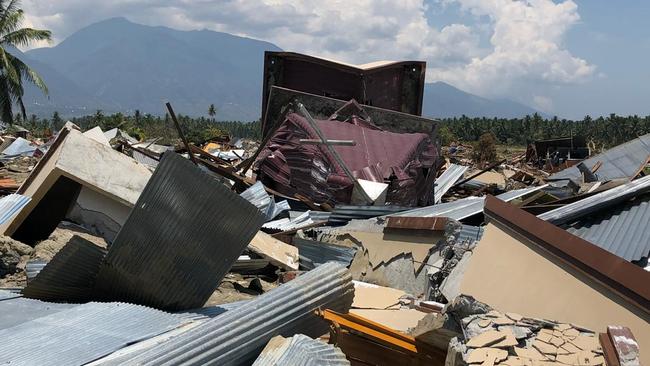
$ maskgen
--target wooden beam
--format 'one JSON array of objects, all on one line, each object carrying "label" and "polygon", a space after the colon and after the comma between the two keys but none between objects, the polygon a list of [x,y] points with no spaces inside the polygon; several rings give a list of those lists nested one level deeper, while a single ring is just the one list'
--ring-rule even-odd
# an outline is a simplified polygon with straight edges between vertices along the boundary
[{"label": "wooden beam", "polygon": [[166,105],[171,117],[180,136],[189,155],[190,159],[195,165],[198,164],[191,151],[189,145],[189,143],[184,134],[181,128],[177,119],[174,111],[170,103],[168,102],[167,101]]}]

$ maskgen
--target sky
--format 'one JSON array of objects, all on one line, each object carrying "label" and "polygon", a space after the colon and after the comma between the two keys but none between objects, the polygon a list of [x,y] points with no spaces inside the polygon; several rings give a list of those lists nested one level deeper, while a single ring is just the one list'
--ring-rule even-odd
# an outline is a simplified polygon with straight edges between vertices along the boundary
[{"label": "sky", "polygon": [[423,60],[427,62],[427,82],[443,81],[468,92],[492,99],[510,99],[526,104],[550,115],[575,119],[590,115],[628,114],[649,115],[650,108],[650,0],[399,0],[331,0],[219,0],[23,0],[27,26],[53,30],[53,46],[74,32],[90,24],[112,17],[121,16],[141,24],[166,26],[182,30],[209,29],[269,41],[285,50],[305,53],[360,64],[380,60]]}]

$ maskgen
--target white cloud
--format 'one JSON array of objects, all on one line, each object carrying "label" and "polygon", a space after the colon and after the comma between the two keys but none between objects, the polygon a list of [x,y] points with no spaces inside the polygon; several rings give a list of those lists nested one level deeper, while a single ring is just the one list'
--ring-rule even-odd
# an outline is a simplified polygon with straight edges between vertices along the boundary
[{"label": "white cloud", "polygon": [[576,4],[570,0],[558,3],[548,0],[515,1],[507,0],[446,0],[460,4],[462,9],[478,16],[488,16],[493,30],[490,40],[492,51],[484,57],[475,58],[466,64],[458,67],[432,69],[432,76],[449,82],[467,90],[484,95],[506,95],[514,89],[514,84],[525,82],[533,86],[536,82],[556,84],[582,82],[592,77],[595,71],[595,66],[589,64],[586,60],[573,56],[567,49],[563,48],[563,39],[570,27],[580,20]]},{"label": "white cloud", "polygon": [[533,98],[534,105],[533,106],[543,112],[549,112],[553,111],[553,102],[551,98],[544,96],[539,95],[535,95]]},{"label": "white cloud", "polygon": [[[112,16],[125,16],[133,21],[151,25],[164,25],[180,29],[211,29],[271,41],[286,50],[308,53],[352,63],[364,63],[379,60],[424,59],[428,65],[427,80],[442,80],[465,90],[487,96],[509,97],[524,84],[532,91],[536,83],[558,84],[579,82],[593,76],[595,67],[586,61],[572,55],[563,45],[563,39],[569,29],[580,20],[576,4],[571,0],[555,3],[551,0],[441,0],[432,5],[422,0],[361,0],[353,2],[341,0],[332,1],[312,0],[295,1],[285,0],[111,0],[59,0],[53,1],[23,0],[30,24],[53,30],[57,42],[83,26]],[[462,10],[477,17],[473,24],[430,25],[426,18],[427,6],[441,6],[439,2],[459,4]],[[489,45],[481,46],[480,37],[486,26],[490,30]]]}]

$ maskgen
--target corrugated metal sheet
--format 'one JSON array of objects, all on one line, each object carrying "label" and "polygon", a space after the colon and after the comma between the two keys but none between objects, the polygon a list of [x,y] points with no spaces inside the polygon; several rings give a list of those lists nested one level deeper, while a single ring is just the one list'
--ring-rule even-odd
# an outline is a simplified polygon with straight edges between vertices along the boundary
[{"label": "corrugated metal sheet", "polygon": [[91,300],[96,277],[101,263],[106,254],[106,249],[78,236],[74,235],[66,244],[52,259],[35,278],[31,279],[23,291],[24,297],[55,302],[83,302]]},{"label": "corrugated metal sheet", "polygon": [[265,366],[288,365],[296,366],[300,365],[305,366],[344,366],[351,365],[343,352],[338,348],[318,340],[316,340],[301,334],[298,334],[290,338],[275,338],[271,340],[254,363],[253,366]]},{"label": "corrugated metal sheet", "polygon": [[[425,207],[419,208],[390,215],[391,216],[403,216],[426,217],[440,216],[447,217],[457,220],[461,220],[483,212],[485,197],[467,197],[456,201]],[[507,202],[522,197],[546,187],[546,185],[508,191],[495,197]]]},{"label": "corrugated metal sheet", "polygon": [[17,137],[6,149],[2,151],[2,158],[9,157],[13,157],[21,155],[24,156],[32,156],[38,147],[34,145],[28,140],[21,137]]},{"label": "corrugated metal sheet", "polygon": [[0,302],[0,329],[10,328],[23,323],[69,309],[79,305],[75,304],[62,304],[46,302],[21,297],[16,294],[17,297],[5,299]]},{"label": "corrugated metal sheet", "polygon": [[605,208],[612,206],[636,196],[650,191],[650,175],[605,191],[539,215],[536,217],[550,222],[556,225],[560,225],[565,223],[569,223],[574,220],[588,214],[600,211]]},{"label": "corrugated metal sheet", "polygon": [[169,310],[182,310],[200,307],[204,304],[261,226],[264,217],[257,208],[202,171],[189,161],[172,152],[164,153],[161,162],[144,189],[131,213],[112,244],[98,275],[96,289],[99,296],[106,299],[132,302]]},{"label": "corrugated metal sheet", "polygon": [[132,150],[132,155],[133,159],[134,159],[140,163],[148,166],[154,168],[156,168],[159,163],[159,161],[152,158],[144,154],[137,150]]},{"label": "corrugated metal sheet", "polygon": [[262,183],[258,181],[253,185],[240,194],[240,196],[256,206],[266,217],[267,221],[272,219],[282,212],[290,209],[289,204],[286,200],[276,203],[273,197],[267,193]]},{"label": "corrugated metal sheet", "polygon": [[20,297],[22,296],[21,294],[10,291],[4,290],[5,289],[0,289],[0,301],[2,301]]},{"label": "corrugated metal sheet", "polygon": [[265,223],[262,227],[266,229],[281,231],[287,231],[299,229],[319,222],[326,222],[331,214],[327,212],[307,211],[295,217],[290,217],[272,221]]},{"label": "corrugated metal sheet", "polygon": [[389,215],[394,216],[396,213],[413,209],[412,207],[398,206],[394,205],[376,206],[363,206],[341,205],[337,205],[331,215],[328,221],[328,224],[333,225],[343,225],[351,220],[358,219],[366,219],[381,216],[385,216]]},{"label": "corrugated metal sheet", "polygon": [[450,164],[450,166],[445,170],[441,176],[437,178],[435,182],[434,195],[434,202],[439,203],[444,195],[463,175],[467,171],[468,167],[455,164]]},{"label": "corrugated metal sheet", "polygon": [[259,258],[252,258],[249,256],[245,256],[241,255],[233,265],[230,270],[232,272],[247,273],[256,271],[267,267],[270,263],[269,259]]},{"label": "corrugated metal sheet", "polygon": [[31,198],[18,194],[11,194],[4,197],[0,198],[0,225],[4,224],[8,220],[21,210],[21,209],[31,201]]},{"label": "corrugated metal sheet", "polygon": [[251,363],[271,338],[279,334],[287,337],[300,332],[315,337],[327,333],[327,324],[314,314],[314,310],[320,307],[324,309],[330,308],[345,313],[350,307],[354,294],[354,289],[350,273],[344,267],[334,263],[327,263],[246,303],[242,306],[229,311],[203,323],[174,338],[123,363],[129,365],[153,365],[168,364],[201,365],[233,365]]},{"label": "corrugated metal sheet", "polygon": [[97,359],[115,351],[131,343],[152,337],[175,328],[183,322],[179,317],[153,309],[130,304],[118,303],[89,303],[81,305],[11,327],[0,331],[0,363],[15,365],[81,365]]},{"label": "corrugated metal sheet", "polygon": [[337,262],[345,267],[349,266],[356,253],[357,249],[352,247],[348,247],[294,237],[291,243],[299,249],[300,263],[300,267],[310,270],[318,266],[331,261]]},{"label": "corrugated metal sheet", "polygon": [[460,241],[465,241],[470,240],[475,241],[479,241],[483,235],[484,229],[483,227],[479,226],[462,225],[459,238]]},{"label": "corrugated metal sheet", "polygon": [[648,257],[650,252],[650,230],[646,227],[650,220],[650,196],[646,195],[637,199],[585,217],[567,227],[567,231],[629,261],[637,261],[644,257]]},{"label": "corrugated metal sheet", "polygon": [[26,275],[27,277],[27,282],[29,282],[34,279],[47,264],[47,262],[43,260],[33,260],[27,262],[25,268]]},{"label": "corrugated metal sheet", "polygon": [[[588,169],[592,169],[597,162],[602,162],[602,166],[595,173],[599,180],[604,181],[620,178],[633,178],[647,161],[650,156],[650,134],[646,134],[638,138],[612,148],[602,153],[585,160],[584,163]],[[557,180],[560,179],[570,179],[581,180],[582,175],[576,167],[570,167],[550,176],[549,179]]]},{"label": "corrugated metal sheet", "polygon": [[177,313],[175,313],[185,319],[194,320],[204,320],[216,317],[226,312],[237,308],[242,306],[251,300],[243,300],[240,301],[229,303],[200,308]]}]

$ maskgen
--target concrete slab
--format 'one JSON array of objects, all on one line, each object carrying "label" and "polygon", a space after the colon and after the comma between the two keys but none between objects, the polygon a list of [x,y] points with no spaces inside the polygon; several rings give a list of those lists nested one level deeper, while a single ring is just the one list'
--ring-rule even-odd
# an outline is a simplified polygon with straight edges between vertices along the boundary
[{"label": "concrete slab", "polygon": [[[52,146],[37,165],[32,173],[19,189],[18,193],[31,198],[30,202],[13,218],[0,227],[0,232],[11,237],[17,234],[25,242],[33,242],[44,239],[52,232],[60,220],[64,218],[76,200],[82,187],[89,189],[129,208],[133,206],[151,176],[151,172],[145,166],[72,128],[69,127],[62,129]],[[48,194],[53,189],[57,189],[55,193]]]}]

